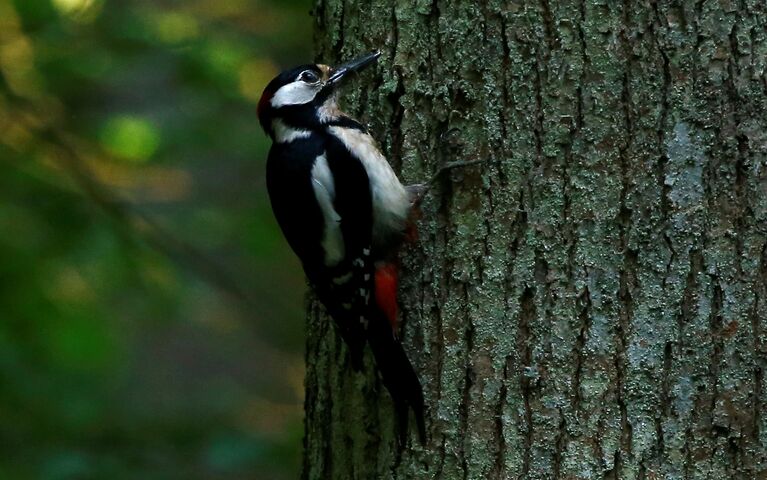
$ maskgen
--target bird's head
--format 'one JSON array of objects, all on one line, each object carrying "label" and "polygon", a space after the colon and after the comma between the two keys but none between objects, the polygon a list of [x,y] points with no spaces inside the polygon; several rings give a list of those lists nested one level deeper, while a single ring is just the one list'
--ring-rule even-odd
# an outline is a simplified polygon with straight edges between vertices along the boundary
[{"label": "bird's head", "polygon": [[279,122],[292,128],[309,128],[329,121],[339,114],[336,103],[336,93],[339,85],[352,74],[375,62],[381,54],[378,50],[336,67],[319,64],[309,64],[296,67],[282,72],[267,85],[258,103],[258,117],[263,128],[270,136],[274,137],[275,128]]}]

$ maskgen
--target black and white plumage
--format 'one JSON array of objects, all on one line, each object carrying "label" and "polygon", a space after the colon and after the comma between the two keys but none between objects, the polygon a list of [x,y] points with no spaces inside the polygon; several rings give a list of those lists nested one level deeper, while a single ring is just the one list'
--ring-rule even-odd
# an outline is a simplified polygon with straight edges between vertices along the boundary
[{"label": "black and white plumage", "polygon": [[287,241],[300,259],[311,285],[333,319],[350,352],[351,362],[355,369],[360,369],[365,344],[370,345],[383,382],[393,399],[400,419],[401,435],[406,435],[408,407],[414,410],[420,439],[425,437],[423,397],[420,382],[393,328],[396,321],[396,252],[405,237],[412,199],[364,127],[338,109],[336,101],[337,87],[342,79],[376,60],[380,54],[376,52],[336,68],[320,65],[305,65],[283,72],[266,87],[258,106],[259,120],[273,142],[267,162],[267,185],[274,213]]}]

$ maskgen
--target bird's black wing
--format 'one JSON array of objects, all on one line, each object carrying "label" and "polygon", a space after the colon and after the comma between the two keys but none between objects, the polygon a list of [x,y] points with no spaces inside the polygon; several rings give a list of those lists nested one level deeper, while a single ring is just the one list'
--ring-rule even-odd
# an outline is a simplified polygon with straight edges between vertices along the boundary
[{"label": "bird's black wing", "polygon": [[[371,227],[371,201],[365,169],[346,155],[333,155],[334,145],[327,151],[328,137],[313,134],[287,143],[274,143],[267,162],[267,186],[274,214],[288,243],[299,258],[313,289],[336,323],[342,337],[350,350],[352,364],[358,371],[361,367],[362,355],[366,339],[363,326],[359,322],[359,312],[364,311],[363,298],[357,293],[365,277],[361,270],[353,268],[355,255],[361,255],[364,247],[370,243]],[[337,227],[328,223],[328,212],[324,211],[318,195],[328,196],[339,211],[331,216],[340,216],[345,250],[339,263],[328,265],[323,237],[327,229]],[[315,176],[314,166],[321,158],[333,167],[331,185],[323,185]],[[353,290],[354,283],[360,285]]]},{"label": "bird's black wing", "polygon": [[328,135],[325,144],[325,156],[333,181],[333,207],[340,220],[340,228],[344,250],[343,259],[335,266],[325,269],[322,276],[314,281],[316,290],[321,300],[338,325],[351,353],[353,366],[358,370],[361,365],[362,355],[365,342],[369,308],[373,293],[374,266],[371,255],[373,215],[372,198],[367,173],[362,163],[350,153],[342,143],[332,135]]},{"label": "bird's black wing", "polygon": [[312,185],[312,168],[316,158],[324,152],[324,142],[321,137],[310,136],[287,143],[274,143],[271,148],[267,162],[266,181],[272,208],[276,219],[288,243],[299,258],[307,272],[321,268],[324,254],[321,248],[321,242],[323,231],[323,215],[317,202]]}]

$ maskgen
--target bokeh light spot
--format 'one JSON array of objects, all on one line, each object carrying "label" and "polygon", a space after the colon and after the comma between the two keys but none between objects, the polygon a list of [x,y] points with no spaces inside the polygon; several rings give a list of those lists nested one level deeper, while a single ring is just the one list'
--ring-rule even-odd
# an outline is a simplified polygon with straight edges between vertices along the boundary
[{"label": "bokeh light spot", "polygon": [[160,134],[157,128],[149,121],[143,118],[134,116],[117,116],[106,122],[101,134],[101,143],[108,152],[120,158],[136,162],[145,162],[153,156],[160,144]]},{"label": "bokeh light spot", "polygon": [[247,99],[255,103],[258,102],[265,86],[278,72],[277,67],[270,61],[266,59],[255,59],[245,63],[240,69],[239,74],[239,85],[240,93]]},{"label": "bokeh light spot", "polygon": [[101,10],[101,0],[52,0],[53,5],[61,14],[78,21],[83,22],[89,22],[95,20]]},{"label": "bokeh light spot", "polygon": [[231,80],[236,81],[236,75],[241,65],[247,57],[247,53],[241,46],[228,41],[216,40],[207,44],[203,50],[203,54],[209,71],[217,78],[226,79],[227,82]]},{"label": "bokeh light spot", "polygon": [[199,25],[195,17],[188,14],[177,12],[169,12],[171,13],[158,14],[155,20],[155,27],[157,34],[161,41],[170,44],[176,44],[191,40],[199,35]]}]

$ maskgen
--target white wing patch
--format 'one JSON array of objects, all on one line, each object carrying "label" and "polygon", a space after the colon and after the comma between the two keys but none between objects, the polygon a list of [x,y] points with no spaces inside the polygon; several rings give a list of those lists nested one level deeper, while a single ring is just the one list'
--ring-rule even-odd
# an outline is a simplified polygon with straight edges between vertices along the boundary
[{"label": "white wing patch", "polygon": [[345,247],[344,241],[340,227],[341,218],[334,208],[333,203],[335,195],[335,189],[333,177],[328,165],[326,155],[322,154],[316,158],[312,171],[312,184],[316,198],[324,218],[324,229],[322,241],[322,245],[325,252],[325,265],[330,266],[335,266],[343,259]]},{"label": "white wing patch", "polygon": [[366,133],[358,130],[336,126],[330,126],[329,131],[341,141],[351,153],[361,161],[369,177],[374,213],[374,238],[381,236],[386,236],[394,232],[400,232],[404,229],[410,205],[407,192],[399,180],[386,159],[378,149],[372,137]]},{"label": "white wing patch", "polygon": [[320,84],[309,84],[302,81],[295,81],[285,85],[277,90],[271,99],[270,103],[275,109],[283,106],[305,104],[311,102],[319,91]]},{"label": "white wing patch", "polygon": [[310,130],[292,128],[279,119],[274,119],[272,123],[276,143],[289,143],[300,138],[308,138],[311,134]]}]

